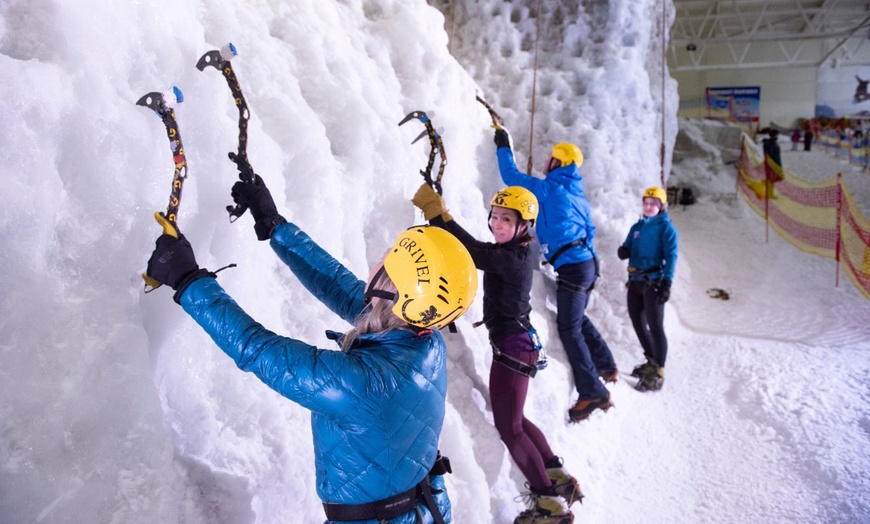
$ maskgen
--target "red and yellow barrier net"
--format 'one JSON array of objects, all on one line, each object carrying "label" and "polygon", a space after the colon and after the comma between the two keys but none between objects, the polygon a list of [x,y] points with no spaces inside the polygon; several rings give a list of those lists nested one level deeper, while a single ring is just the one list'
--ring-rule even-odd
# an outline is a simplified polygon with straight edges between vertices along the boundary
[{"label": "red and yellow barrier net", "polygon": [[748,138],[744,136],[738,168],[737,187],[749,206],[784,238],[803,251],[834,259],[853,283],[870,300],[870,221],[863,215],[845,186],[841,183],[839,174],[824,182],[812,183],[800,179],[768,159],[765,164],[762,155],[747,143]]}]

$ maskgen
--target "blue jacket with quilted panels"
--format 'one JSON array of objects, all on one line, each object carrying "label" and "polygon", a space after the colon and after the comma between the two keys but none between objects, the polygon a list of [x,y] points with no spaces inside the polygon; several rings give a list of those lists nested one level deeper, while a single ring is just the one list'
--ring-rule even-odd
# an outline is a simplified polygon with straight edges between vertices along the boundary
[{"label": "blue jacket with quilted panels", "polygon": [[[425,477],[435,461],[444,414],[447,385],[446,350],[442,336],[436,331],[424,331],[419,335],[409,330],[397,330],[383,334],[362,335],[348,352],[320,349],[299,340],[274,334],[247,315],[213,278],[194,280],[181,297],[182,308],[201,325],[217,344],[242,370],[252,372],[273,390],[311,411],[318,496],[325,502],[340,504],[360,504],[381,500],[411,489]],[[271,246],[310,292],[343,319],[351,324],[364,308],[364,284],[291,222],[277,226],[271,237]],[[433,492],[446,522],[450,522],[450,506],[442,476],[431,479]],[[392,524],[418,523],[414,511],[388,521]],[[433,522],[428,511],[418,503],[426,522]]]}]

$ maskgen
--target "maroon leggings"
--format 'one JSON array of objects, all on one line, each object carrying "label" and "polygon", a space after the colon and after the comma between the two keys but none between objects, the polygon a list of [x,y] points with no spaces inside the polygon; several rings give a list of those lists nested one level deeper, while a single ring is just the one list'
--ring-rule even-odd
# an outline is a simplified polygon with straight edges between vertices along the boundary
[{"label": "maroon leggings", "polygon": [[[494,361],[491,366],[489,383],[494,425],[512,457],[532,488],[539,490],[549,488],[552,483],[546,474],[545,461],[555,457],[543,434],[532,422],[525,418],[523,411],[530,378]],[[500,351],[531,366],[535,365],[538,353],[532,348],[528,333],[522,333],[508,336],[495,344]]]}]

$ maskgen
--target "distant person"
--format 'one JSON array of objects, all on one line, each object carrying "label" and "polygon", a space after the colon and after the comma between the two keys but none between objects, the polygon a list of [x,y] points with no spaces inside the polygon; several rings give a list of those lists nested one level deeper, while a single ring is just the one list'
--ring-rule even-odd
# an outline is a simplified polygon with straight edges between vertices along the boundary
[{"label": "distant person", "polygon": [[782,165],[781,158],[781,150],[778,143],[779,131],[775,129],[768,130],[768,138],[762,139],[764,154],[772,159],[778,167]]},{"label": "distant person", "polygon": [[764,167],[766,180],[764,185],[765,191],[765,196],[770,199],[776,199],[775,190],[775,184],[783,180],[784,175],[781,163],[781,151],[778,142],[779,131],[771,128],[768,132],[768,138],[763,139],[763,149],[765,158]]},{"label": "distant person", "polygon": [[811,146],[813,141],[814,135],[811,129],[808,126],[804,133],[804,151],[811,151]]},{"label": "distant person", "polygon": [[584,160],[580,148],[571,143],[558,143],[553,148],[545,169],[546,178],[540,179],[520,172],[516,166],[507,131],[500,128],[495,131],[495,141],[500,174],[505,184],[527,188],[536,196],[541,206],[541,214],[535,226],[537,236],[545,252],[547,262],[553,266],[557,274],[557,324],[560,337],[572,368],[578,399],[568,412],[570,421],[575,422],[586,420],[596,409],[607,411],[612,405],[609,391],[598,377],[607,382],[616,382],[618,371],[610,349],[585,313],[590,294],[598,276],[598,260],[593,244],[595,229],[591,219],[591,209],[583,190],[583,180],[578,169]]},{"label": "distant person", "polygon": [[537,259],[532,252],[530,230],[538,215],[538,201],[531,192],[521,187],[508,187],[497,192],[491,200],[489,227],[495,239],[494,243],[478,241],[458,224],[448,212],[443,198],[424,182],[416,192],[413,201],[432,225],[444,228],[457,237],[469,251],[477,268],[483,271],[483,322],[488,330],[493,354],[489,382],[493,421],[501,439],[528,483],[530,507],[517,517],[513,524],[558,523],[573,517],[572,512],[563,505],[561,498],[569,505],[582,499],[579,484],[562,466],[562,459],[554,454],[541,430],[524,416],[524,408],[530,381],[546,364],[545,354],[530,320],[530,294]]},{"label": "distant person", "polygon": [[792,133],[790,138],[791,142],[791,151],[797,151],[799,144],[801,140],[801,134],[799,129],[795,128]]},{"label": "distant person", "polygon": [[634,329],[647,361],[633,368],[632,375],[639,378],[636,389],[640,391],[653,391],[662,389],[664,381],[664,371],[668,348],[668,343],[664,330],[664,304],[669,300],[678,252],[678,235],[666,211],[667,193],[662,187],[650,187],[644,191],[642,198],[642,217],[630,230],[624,242],[617,250],[618,258],[628,261],[627,308]]},{"label": "distant person", "polygon": [[447,359],[444,340],[438,330],[466,312],[476,293],[477,278],[471,257],[459,241],[441,228],[417,225],[401,233],[382,261],[374,266],[366,282],[358,279],[300,229],[279,215],[268,189],[258,176],[255,183],[236,182],[232,194],[236,203],[251,210],[258,240],[270,240],[272,249],[316,298],[354,327],[346,334],[326,333],[340,344],[341,351],[319,349],[302,341],[274,334],[245,313],[215,280],[215,274],[199,267],[189,242],[165,216],[157,219],[165,228],[148,263],[147,276],[176,290],[174,299],[244,371],[252,372],[270,388],[311,411],[317,491],[329,522],[451,523],[450,504],[442,476],[449,468],[437,451],[444,417],[447,391]]}]

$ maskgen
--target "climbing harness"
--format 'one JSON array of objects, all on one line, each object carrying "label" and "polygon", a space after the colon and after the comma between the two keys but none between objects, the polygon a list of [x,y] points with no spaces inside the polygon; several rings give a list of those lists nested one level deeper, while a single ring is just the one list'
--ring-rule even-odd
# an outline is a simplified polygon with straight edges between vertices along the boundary
[{"label": "climbing harness", "polygon": [[[170,197],[166,212],[155,212],[155,218],[162,227],[165,234],[178,238],[177,217],[182,195],[183,183],[187,176],[187,163],[173,107],[165,98],[164,93],[156,92],[150,92],[141,97],[135,104],[152,109],[163,122],[165,126],[169,140],[175,166]],[[144,293],[148,293],[161,286],[160,282],[143,273],[142,277],[145,283]],[[178,104],[184,101],[183,94],[179,88],[173,86],[170,91]]]},{"label": "climbing harness", "polygon": [[[424,136],[428,135],[431,148],[426,169],[419,171],[426,183],[432,187],[439,195],[442,194],[442,189],[441,182],[447,162],[446,154],[440,134],[436,132],[430,118],[422,111],[412,111],[401,120],[398,125],[400,126],[415,118],[420,120],[425,125],[425,130],[416,138],[411,143],[415,143]],[[440,154],[441,159],[437,175],[433,180],[432,171],[436,154]]]},{"label": "climbing harness", "polygon": [[587,239],[586,237],[579,239],[575,240],[557,249],[555,253],[548,259],[541,264],[543,265],[554,265],[556,260],[563,254],[569,250],[577,246],[586,246]]},{"label": "climbing harness", "polygon": [[430,482],[431,478],[453,472],[448,458],[441,455],[439,450],[435,463],[423,480],[413,487],[406,491],[382,500],[361,504],[346,504],[322,503],[328,521],[355,521],[378,520],[382,522],[393,519],[416,509],[418,501],[423,504],[429,509],[435,524],[444,524],[444,520],[434,499]]},{"label": "climbing harness", "polygon": [[534,378],[538,370],[537,366],[530,366],[519,360],[503,353],[494,345],[492,345],[493,355],[493,361],[494,361],[516,372],[529,377]]},{"label": "climbing harness", "polygon": [[[238,128],[239,130],[237,152],[228,152],[228,158],[235,163],[239,171],[239,177],[243,182],[255,183],[256,175],[249,162],[246,151],[247,141],[247,129],[250,113],[245,98],[229,60],[238,55],[236,48],[231,42],[220,49],[207,52],[201,56],[196,65],[197,69],[203,71],[208,65],[220,70],[226,79],[239,112]],[[232,223],[246,211],[247,207],[238,205],[226,207],[229,214],[229,219]]]},{"label": "climbing harness", "polygon": [[538,353],[538,357],[535,366],[538,371],[546,368],[548,364],[547,353],[546,349],[541,342],[538,334],[535,328],[529,324],[529,328],[528,333],[534,350]]},{"label": "climbing harness", "polygon": [[628,273],[632,276],[642,276],[647,275],[661,271],[665,266],[659,265],[648,268],[642,270],[634,267],[628,267],[627,269]]},{"label": "climbing harness", "polygon": [[[498,363],[518,373],[534,378],[537,372],[546,368],[548,364],[547,353],[546,349],[541,342],[540,338],[535,328],[527,319],[523,320],[518,318],[516,321],[523,329],[528,334],[532,348],[537,354],[537,359],[534,365],[530,365],[515,358],[505,354],[500,350],[494,341],[490,340],[493,356],[493,361]],[[485,319],[472,324],[475,328],[488,322],[489,320]]]}]

